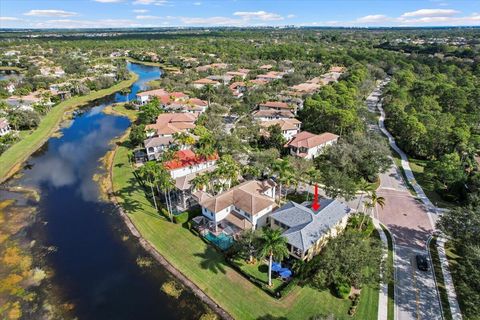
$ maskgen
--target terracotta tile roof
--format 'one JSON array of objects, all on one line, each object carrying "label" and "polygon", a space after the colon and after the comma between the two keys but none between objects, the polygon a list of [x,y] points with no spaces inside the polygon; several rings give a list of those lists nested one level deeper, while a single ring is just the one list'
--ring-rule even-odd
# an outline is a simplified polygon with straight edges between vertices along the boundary
[{"label": "terracotta tile roof", "polygon": [[182,131],[186,129],[192,129],[196,127],[194,123],[197,119],[197,115],[189,113],[165,113],[158,116],[155,124],[151,124],[146,126],[146,130],[155,130],[159,136],[160,135],[171,134]]},{"label": "terracotta tile roof", "polygon": [[335,72],[340,73],[345,71],[345,68],[340,66],[333,66],[330,68],[330,72]]},{"label": "terracotta tile roof", "polygon": [[0,129],[2,129],[8,127],[8,125],[9,125],[7,120],[3,118],[0,118]]},{"label": "terracotta tile roof", "polygon": [[298,147],[312,148],[326,143],[330,141],[336,140],[340,136],[330,133],[325,133],[318,135],[311,133],[307,131],[302,131],[294,136],[285,146],[291,147],[295,147],[300,148]]},{"label": "terracotta tile roof", "polygon": [[203,207],[205,207],[213,213],[217,213],[226,208],[232,205],[250,214],[254,215],[274,204],[274,199],[263,194],[266,191],[277,185],[272,180],[262,181],[252,180],[254,181],[247,181],[218,195],[217,196],[203,199],[200,203]]},{"label": "terracotta tile roof", "polygon": [[193,82],[195,84],[211,84],[215,85],[220,83],[217,81],[211,80],[207,78],[201,78],[203,79],[199,79]]},{"label": "terracotta tile roof", "polygon": [[154,89],[156,90],[151,90],[138,93],[137,92],[137,96],[161,96],[168,95],[168,92],[163,89]]},{"label": "terracotta tile roof", "polygon": [[294,119],[282,119],[266,121],[263,121],[259,124],[263,127],[267,128],[274,125],[280,125],[282,131],[283,130],[293,130],[298,129],[299,131],[299,128],[302,122],[298,120],[293,118]]},{"label": "terracotta tile roof", "polygon": [[250,80],[251,83],[258,85],[263,85],[268,83],[268,81],[260,79],[253,79],[255,80]]},{"label": "terracotta tile roof", "polygon": [[260,107],[271,108],[292,109],[294,109],[286,103],[284,102],[277,102],[269,101],[261,104],[260,103]]},{"label": "terracotta tile roof", "polygon": [[207,157],[196,155],[192,150],[183,150],[177,151],[174,155],[174,159],[163,163],[164,167],[168,170],[173,170],[190,166],[210,161],[218,160],[218,154],[214,153],[216,154]]},{"label": "terracotta tile roof", "polygon": [[295,117],[293,113],[291,111],[287,110],[257,110],[252,113],[254,118],[268,117],[285,118],[293,118]]}]

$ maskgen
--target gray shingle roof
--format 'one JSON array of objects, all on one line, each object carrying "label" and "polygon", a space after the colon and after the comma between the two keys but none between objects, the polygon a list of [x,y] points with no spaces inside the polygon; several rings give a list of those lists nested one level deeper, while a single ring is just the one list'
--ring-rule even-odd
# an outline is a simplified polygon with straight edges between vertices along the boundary
[{"label": "gray shingle roof", "polygon": [[343,203],[332,199],[320,199],[320,210],[316,213],[309,208],[291,201],[272,213],[271,218],[289,227],[282,233],[287,239],[289,244],[306,252],[319,239],[324,235],[343,218],[348,215],[351,209]]}]

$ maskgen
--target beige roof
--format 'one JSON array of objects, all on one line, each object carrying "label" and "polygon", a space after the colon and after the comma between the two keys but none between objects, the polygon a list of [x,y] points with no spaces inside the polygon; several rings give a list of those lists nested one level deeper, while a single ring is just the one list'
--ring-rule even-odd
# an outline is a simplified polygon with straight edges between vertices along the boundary
[{"label": "beige roof", "polygon": [[158,135],[171,134],[176,133],[187,129],[191,129],[195,128],[195,122],[197,118],[197,114],[187,113],[165,113],[158,116],[155,124],[146,125],[146,129],[152,129],[156,131]]},{"label": "beige roof", "polygon": [[200,203],[201,206],[205,207],[213,213],[217,213],[226,208],[232,205],[250,214],[254,215],[274,204],[274,199],[264,195],[263,192],[264,192],[272,188],[276,185],[272,180],[260,181],[255,180],[251,181],[247,181],[214,197],[203,199]]},{"label": "beige roof", "polygon": [[201,78],[203,79],[199,79],[193,82],[195,84],[214,84],[212,85],[220,84],[218,83],[220,82],[216,81],[206,78]]},{"label": "beige roof", "polygon": [[298,120],[293,118],[294,119],[280,119],[267,121],[263,121],[259,124],[263,127],[267,128],[274,125],[280,125],[281,129],[281,130],[285,131],[286,130],[292,130],[299,129],[302,122]]},{"label": "beige roof", "polygon": [[287,118],[294,118],[294,114],[290,111],[286,110],[258,110],[252,113],[254,118],[268,117]]},{"label": "beige roof", "polygon": [[137,96],[159,96],[168,95],[168,92],[163,89],[154,89],[156,90],[151,90],[138,93],[137,92]]},{"label": "beige roof", "polygon": [[260,107],[271,108],[291,109],[294,109],[286,103],[285,102],[281,102],[267,101],[269,102],[262,103],[261,102]]},{"label": "beige roof", "polygon": [[331,133],[325,133],[318,135],[311,133],[307,131],[302,131],[294,136],[285,146],[291,147],[295,147],[299,148],[300,147],[311,148],[322,145],[333,140],[337,140],[339,136]]},{"label": "beige roof", "polygon": [[291,87],[292,90],[299,92],[310,93],[314,92],[319,89],[320,85],[315,83],[302,83]]},{"label": "beige roof", "polygon": [[[182,190],[187,190],[191,188],[191,182],[197,175],[212,171],[216,169],[216,165],[213,165],[213,166],[203,169],[194,173],[189,174],[175,179],[175,185],[177,189]],[[201,197],[208,194],[202,191],[203,195],[201,193],[197,194]]]}]

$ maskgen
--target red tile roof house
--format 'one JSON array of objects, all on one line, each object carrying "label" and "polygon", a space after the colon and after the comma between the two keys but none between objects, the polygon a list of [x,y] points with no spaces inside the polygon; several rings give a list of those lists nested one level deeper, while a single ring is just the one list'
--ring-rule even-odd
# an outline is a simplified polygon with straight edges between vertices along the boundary
[{"label": "red tile roof house", "polygon": [[270,101],[263,103],[259,104],[259,110],[274,110],[281,111],[279,110],[288,111],[292,111],[295,115],[296,113],[296,108],[295,104],[294,106],[288,104],[284,102],[277,102]]},{"label": "red tile roof house", "polygon": [[300,132],[302,122],[294,118],[291,119],[263,121],[260,124],[265,130],[267,133],[266,129],[271,126],[275,125],[279,125],[281,129],[283,137],[288,141],[294,136]]},{"label": "red tile roof house", "polygon": [[275,202],[276,183],[271,180],[259,181],[254,180],[244,182],[216,196],[212,196],[202,191],[198,191],[193,195],[198,199],[202,209],[202,213],[209,221],[211,226],[210,230],[215,233],[230,230],[235,234],[247,229],[257,229],[267,224],[267,218],[276,207]]},{"label": "red tile roof house", "polygon": [[322,151],[322,149],[337,142],[339,137],[340,136],[330,133],[325,133],[318,135],[305,131],[303,131],[292,137],[293,138],[284,146],[290,149],[290,154],[307,159],[313,159],[319,155]]},{"label": "red tile roof house", "polygon": [[295,116],[291,111],[287,110],[257,110],[252,113],[253,118],[259,121],[264,121],[286,119],[290,119],[295,117]]},{"label": "red tile roof house", "polygon": [[243,96],[243,93],[247,91],[247,87],[245,83],[243,82],[233,82],[229,87],[229,88],[232,92],[233,95],[237,98],[239,98]]},{"label": "red tile roof house", "polygon": [[174,155],[174,159],[163,163],[164,167],[168,170],[172,178],[175,179],[175,185],[176,189],[172,201],[182,210],[186,210],[193,201],[194,203],[194,199],[191,199],[192,193],[192,187],[191,182],[198,174],[214,170],[216,166],[216,162],[219,158],[216,153],[208,157],[200,156],[196,154],[191,150],[179,150]]},{"label": "red tile roof house", "polygon": [[270,71],[269,73],[257,75],[256,79],[260,80],[264,80],[269,82],[275,80],[282,79],[283,77],[283,76],[287,73],[283,72]]},{"label": "red tile roof house", "polygon": [[200,89],[207,85],[211,85],[215,87],[216,87],[220,86],[220,82],[208,79],[209,78],[201,78],[203,79],[199,79],[193,82],[193,86],[198,89]]},{"label": "red tile roof house", "polygon": [[146,125],[147,138],[144,143],[148,159],[153,160],[158,158],[164,150],[168,149],[170,145],[174,144],[173,134],[181,132],[187,132],[193,130],[195,127],[195,122],[198,116],[197,114],[189,113],[165,113],[158,116],[155,124]]},{"label": "red tile roof house", "polygon": [[147,103],[151,98],[156,97],[160,98],[160,97],[168,95],[168,92],[163,89],[154,89],[156,90],[152,90],[141,92],[136,94],[136,99],[138,104],[142,105]]}]

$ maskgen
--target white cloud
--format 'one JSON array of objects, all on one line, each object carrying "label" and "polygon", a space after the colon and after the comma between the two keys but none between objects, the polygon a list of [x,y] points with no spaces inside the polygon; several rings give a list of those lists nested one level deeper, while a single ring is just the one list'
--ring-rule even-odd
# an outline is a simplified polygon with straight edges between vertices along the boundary
[{"label": "white cloud", "polygon": [[77,13],[75,12],[70,12],[62,10],[31,10],[23,14],[29,16],[53,17],[69,17],[77,15]]},{"label": "white cloud", "polygon": [[169,2],[166,0],[136,0],[132,3],[135,5],[151,5],[162,6],[167,4]]},{"label": "white cloud", "polygon": [[3,16],[5,17],[0,17],[0,21],[17,21],[21,19],[14,17],[9,17]]},{"label": "white cloud", "polygon": [[242,19],[249,20],[254,20],[271,21],[281,20],[285,19],[281,16],[277,14],[263,11],[257,11],[255,12],[236,12],[232,15],[241,17]]},{"label": "white cloud", "polygon": [[387,21],[392,20],[390,18],[385,15],[377,14],[375,15],[369,15],[356,19],[355,22],[360,23],[383,23]]},{"label": "white cloud", "polygon": [[199,6],[203,4],[200,2],[195,2],[194,1],[193,5]]},{"label": "white cloud", "polygon": [[161,19],[163,18],[159,16],[147,15],[138,15],[137,14],[136,19],[141,20],[150,20]]},{"label": "white cloud", "polygon": [[103,3],[115,3],[124,2],[124,0],[94,0],[92,1]]},{"label": "white cloud", "polygon": [[136,9],[132,11],[135,13],[145,13],[149,12],[149,10],[143,9]]},{"label": "white cloud", "polygon": [[293,18],[298,17],[294,14],[289,14],[288,13],[287,18],[291,19],[289,18]]},{"label": "white cloud", "polygon": [[443,17],[452,16],[457,14],[461,12],[456,10],[450,9],[421,9],[415,11],[403,13],[401,17]]}]

